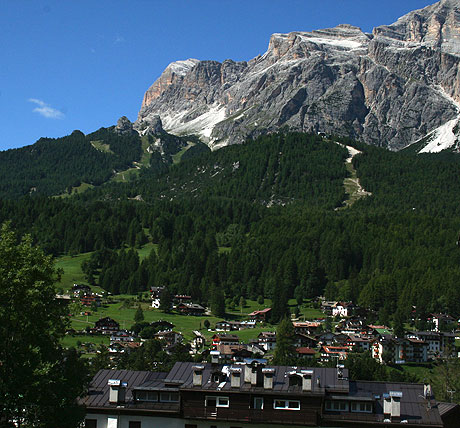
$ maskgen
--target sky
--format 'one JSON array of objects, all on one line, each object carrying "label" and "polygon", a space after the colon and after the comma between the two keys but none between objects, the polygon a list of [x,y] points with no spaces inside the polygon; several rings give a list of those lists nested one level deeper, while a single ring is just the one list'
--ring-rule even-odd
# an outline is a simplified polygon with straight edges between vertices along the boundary
[{"label": "sky", "polygon": [[374,27],[392,23],[407,12],[433,4],[433,0],[135,0],[0,0],[0,150],[30,145],[41,137],[58,137],[70,134],[75,128],[87,133],[116,124],[119,117],[126,116],[132,121],[136,119],[144,93],[170,62],[191,58],[222,61],[229,58],[236,61],[249,60],[266,51],[271,34],[327,28],[345,23],[357,26],[369,33]]}]

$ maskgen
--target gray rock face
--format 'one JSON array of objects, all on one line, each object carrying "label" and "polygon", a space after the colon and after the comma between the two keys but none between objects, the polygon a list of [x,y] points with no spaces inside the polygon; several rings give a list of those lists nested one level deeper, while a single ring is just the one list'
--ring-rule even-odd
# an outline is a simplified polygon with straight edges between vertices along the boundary
[{"label": "gray rock face", "polygon": [[165,130],[174,134],[197,134],[213,148],[241,142],[262,132],[272,132],[286,126],[293,130],[321,132],[349,136],[369,143],[397,150],[419,140],[459,116],[460,85],[460,9],[458,0],[443,0],[433,5],[410,13],[391,25],[374,28],[373,34],[365,34],[359,28],[348,25],[310,32],[298,32],[272,35],[266,53],[247,62],[236,62],[229,60],[223,62],[190,60],[172,63],[146,93],[134,128],[153,126],[159,114]]},{"label": "gray rock face", "polygon": [[114,132],[120,135],[130,135],[138,133],[133,129],[133,124],[127,117],[123,116],[118,120],[117,124],[114,129]]}]

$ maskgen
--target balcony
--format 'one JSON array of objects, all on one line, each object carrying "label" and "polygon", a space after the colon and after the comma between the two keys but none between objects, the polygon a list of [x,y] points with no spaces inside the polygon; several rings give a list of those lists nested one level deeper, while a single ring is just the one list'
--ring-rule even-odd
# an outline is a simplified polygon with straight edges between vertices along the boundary
[{"label": "balcony", "polygon": [[266,424],[281,424],[294,425],[317,426],[319,421],[318,414],[316,411],[312,410],[307,411],[266,409],[264,410],[246,409],[246,410],[226,408],[208,408],[184,408],[183,412],[184,418],[193,419],[218,420],[223,421],[231,421]]}]

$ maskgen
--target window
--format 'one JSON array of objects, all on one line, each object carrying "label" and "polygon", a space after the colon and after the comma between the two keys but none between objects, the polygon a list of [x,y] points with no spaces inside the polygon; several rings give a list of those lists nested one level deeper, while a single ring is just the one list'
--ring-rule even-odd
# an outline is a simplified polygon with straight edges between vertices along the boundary
[{"label": "window", "polygon": [[160,397],[160,401],[163,402],[179,402],[179,394],[174,392],[161,392]]},{"label": "window", "polygon": [[223,396],[206,396],[205,401],[205,406],[208,407],[229,407],[229,397]]},{"label": "window", "polygon": [[154,391],[148,391],[137,390],[135,393],[136,400],[140,401],[157,402],[158,402],[158,393]]},{"label": "window", "polygon": [[302,386],[302,378],[298,375],[291,375],[289,378],[289,386]]},{"label": "window", "polygon": [[97,428],[97,420],[95,419],[85,419],[85,428]]},{"label": "window", "polygon": [[349,402],[341,401],[328,401],[330,400],[326,401],[325,406],[326,410],[331,411],[348,411],[349,408],[348,403]]},{"label": "window", "polygon": [[253,407],[254,409],[261,410],[263,409],[263,404],[264,402],[263,397],[256,397],[254,398]]},{"label": "window", "polygon": [[274,402],[274,409],[281,409],[296,410],[300,410],[300,401],[296,400],[285,400],[275,399]]},{"label": "window", "polygon": [[351,411],[354,412],[359,412],[372,413],[372,403],[368,402],[355,402],[351,403]]},{"label": "window", "polygon": [[141,428],[141,422],[139,421],[129,421],[129,428]]}]

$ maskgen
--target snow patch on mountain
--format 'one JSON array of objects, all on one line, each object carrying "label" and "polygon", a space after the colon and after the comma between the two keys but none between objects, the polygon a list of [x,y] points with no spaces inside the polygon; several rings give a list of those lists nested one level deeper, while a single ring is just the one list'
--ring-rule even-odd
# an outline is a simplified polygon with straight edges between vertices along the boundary
[{"label": "snow patch on mountain", "polygon": [[162,116],[163,125],[165,130],[176,135],[187,134],[195,134],[203,138],[204,141],[208,143],[212,142],[211,135],[216,124],[226,119],[227,116],[225,107],[218,105],[213,105],[209,110],[192,120],[185,123],[182,120],[187,112],[187,110],[175,115],[166,114]]},{"label": "snow patch on mountain", "polygon": [[450,148],[453,147],[457,140],[457,136],[455,134],[454,129],[459,122],[459,118],[455,118],[442,125],[430,133],[432,139],[424,148],[419,151],[419,153],[437,153]]}]

